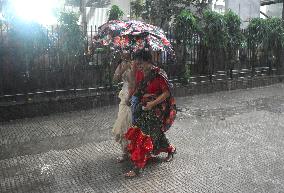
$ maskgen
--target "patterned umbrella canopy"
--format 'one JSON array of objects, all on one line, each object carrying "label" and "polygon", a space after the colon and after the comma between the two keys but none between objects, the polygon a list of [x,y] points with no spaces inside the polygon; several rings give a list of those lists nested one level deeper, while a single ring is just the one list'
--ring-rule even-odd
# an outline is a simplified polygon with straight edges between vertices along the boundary
[{"label": "patterned umbrella canopy", "polygon": [[162,29],[156,26],[151,25],[144,22],[135,20],[127,21],[112,20],[106,23],[99,27],[99,32],[94,38],[95,42],[105,46],[109,46],[117,50],[128,50],[134,52],[144,49],[147,49],[155,51],[166,51],[172,54],[174,53],[171,45]]}]

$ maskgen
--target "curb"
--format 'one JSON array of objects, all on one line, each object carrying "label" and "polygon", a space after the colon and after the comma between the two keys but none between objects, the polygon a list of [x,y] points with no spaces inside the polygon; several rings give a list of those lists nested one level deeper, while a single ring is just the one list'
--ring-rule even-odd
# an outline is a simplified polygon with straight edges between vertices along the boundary
[{"label": "curb", "polygon": [[[34,93],[28,93],[28,95],[24,95],[6,96],[6,98],[0,102],[0,122],[31,117],[43,116],[55,113],[70,112],[70,111],[83,110],[118,104],[119,102],[117,91],[110,90],[106,91],[102,90],[98,90],[90,92],[90,88],[85,90],[81,89],[71,92],[65,92],[61,90],[53,91],[55,92],[50,91]],[[248,78],[242,78],[230,80],[224,80],[220,79],[212,82],[208,81],[194,82],[190,82],[185,85],[179,83],[175,83],[172,92],[175,97],[182,97],[223,91],[227,91],[239,89],[244,89],[263,86],[266,86],[282,82],[284,79],[284,75],[279,75],[275,76],[268,76]]]}]

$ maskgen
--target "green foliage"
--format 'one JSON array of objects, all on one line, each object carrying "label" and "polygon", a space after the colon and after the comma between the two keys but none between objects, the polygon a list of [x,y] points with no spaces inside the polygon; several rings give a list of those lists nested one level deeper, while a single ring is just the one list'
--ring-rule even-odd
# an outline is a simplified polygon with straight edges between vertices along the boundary
[{"label": "green foliage", "polygon": [[198,13],[202,13],[204,9],[206,9],[209,3],[208,2],[210,1],[204,0],[151,0],[135,0],[131,5],[131,9],[134,14],[136,18],[142,17],[142,19],[151,24],[159,26],[163,28],[168,26],[171,20],[171,19],[175,18],[179,15],[181,11],[185,9],[189,9],[189,7],[195,7]]},{"label": "green foliage", "polygon": [[120,20],[124,14],[124,12],[119,8],[120,7],[116,5],[112,5],[111,9],[109,10],[109,14],[108,21],[113,20]]},{"label": "green foliage", "polygon": [[241,23],[241,20],[239,16],[230,10],[224,14],[224,19],[226,23],[227,33],[227,49],[236,50],[238,50],[241,46],[243,42],[244,38],[240,27]]},{"label": "green foliage", "polygon": [[263,51],[264,55],[268,56],[268,58],[270,61],[275,59],[276,63],[276,65],[281,65],[281,58],[282,52],[284,45],[284,24],[282,19],[278,18],[270,18],[266,19],[253,19],[249,25],[248,28],[246,35],[248,44],[251,49],[253,58],[254,62],[255,61],[257,57],[257,52],[260,48]]},{"label": "green foliage", "polygon": [[67,25],[76,26],[78,23],[79,19],[79,15],[77,13],[73,12],[61,12],[59,16],[58,20],[61,25]]},{"label": "green foliage", "polygon": [[143,9],[141,16],[145,21],[154,25],[156,25],[163,28],[168,26],[171,19],[180,14],[181,10],[182,10],[186,7],[189,6],[192,1],[180,0],[174,0],[176,1],[168,0],[145,0],[143,6],[142,5]]},{"label": "green foliage", "polygon": [[229,66],[230,69],[233,69],[234,65],[237,61],[237,57],[238,51],[241,47],[242,46],[244,41],[244,37],[240,27],[241,23],[241,20],[239,16],[230,10],[224,14],[224,19],[226,23],[226,33],[227,39],[226,52],[227,62]]},{"label": "green foliage", "polygon": [[10,41],[9,43],[14,50],[15,48],[15,52],[20,53],[18,54],[23,54],[25,53],[28,58],[25,59],[27,60],[31,60],[35,57],[39,56],[45,52],[49,48],[49,44],[50,42],[47,33],[47,29],[36,23],[32,22],[25,23],[17,20],[13,20],[13,22],[10,22],[10,26],[8,32],[8,36]]},{"label": "green foliage", "polygon": [[63,52],[70,54],[70,56],[75,56],[82,55],[84,52],[84,34],[82,30],[78,24],[79,19],[79,15],[73,12],[61,12],[60,15],[58,22],[59,20],[59,34],[61,42],[60,43],[60,47]]},{"label": "green foliage", "polygon": [[266,26],[265,28],[266,23],[264,19],[259,18],[256,18],[252,19],[248,26],[246,35],[248,42],[248,43],[252,49],[257,49],[257,48],[262,42],[265,36]]},{"label": "green foliage", "polygon": [[282,19],[278,18],[269,18],[265,20],[265,36],[266,36],[263,40],[264,45],[267,50],[279,49],[283,48],[284,44],[284,24]]},{"label": "green foliage", "polygon": [[257,47],[262,46],[266,49],[271,49],[275,48],[278,49],[283,47],[284,43],[284,26],[283,21],[279,18],[272,18],[264,19],[254,18],[250,23],[248,27],[247,36],[249,42],[252,47],[256,49]]},{"label": "green foliage", "polygon": [[171,0],[158,0],[150,2],[147,7],[148,17],[152,23],[163,28],[163,27],[167,25],[171,18],[174,14],[175,2]]},{"label": "green foliage", "polygon": [[134,0],[136,1],[131,1],[130,4],[132,13],[130,13],[134,15],[136,19],[142,16],[143,9],[144,9],[143,5],[143,1],[141,0]]},{"label": "green foliage", "polygon": [[195,17],[194,16],[190,11],[186,10],[182,10],[180,14],[175,18],[174,25],[176,39],[179,41],[183,41],[186,45],[190,45],[191,44],[193,35],[196,31],[198,27],[198,24]]},{"label": "green foliage", "polygon": [[177,53],[180,57],[177,57],[181,59],[182,60],[178,61],[185,65],[184,66],[182,74],[185,81],[189,79],[190,75],[190,64],[186,64],[186,56],[188,53],[188,48],[189,50],[193,43],[193,36],[195,32],[196,34],[197,28],[197,23],[196,19],[193,14],[189,11],[184,9],[180,13],[175,19],[174,22],[174,32],[177,42],[177,47],[179,47],[180,51],[181,52]]},{"label": "green foliage", "polygon": [[231,72],[238,60],[237,57],[238,51],[243,43],[244,38],[243,37],[242,32],[240,27],[241,21],[238,15],[231,11],[227,12],[223,15],[216,12],[206,10],[203,15],[204,25],[201,31],[202,31],[204,38],[202,38],[203,42],[208,52],[208,63],[210,67],[209,67],[213,74],[214,66],[219,64],[220,60],[224,62]]},{"label": "green foliage", "polygon": [[204,34],[204,44],[210,48],[208,49],[216,49],[225,48],[227,44],[227,31],[226,22],[223,16],[223,15],[213,11],[206,11],[204,14],[204,26],[203,30]]}]

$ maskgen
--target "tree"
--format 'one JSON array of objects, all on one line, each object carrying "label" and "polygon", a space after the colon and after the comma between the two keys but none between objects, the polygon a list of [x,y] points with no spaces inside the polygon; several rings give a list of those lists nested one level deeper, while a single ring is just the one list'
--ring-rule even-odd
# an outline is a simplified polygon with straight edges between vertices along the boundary
[{"label": "tree", "polygon": [[265,20],[260,18],[253,18],[250,22],[248,26],[246,36],[247,40],[247,44],[250,50],[251,60],[250,60],[252,71],[254,72],[256,60],[257,60],[257,53],[258,49],[261,45],[263,40],[265,37],[265,33],[266,29],[265,24]]},{"label": "tree", "polygon": [[84,42],[84,33],[81,29],[79,25],[78,26],[79,15],[73,12],[62,12],[60,13],[59,22],[59,34],[60,38],[59,38],[61,41],[59,46],[61,51],[70,57],[76,57],[80,56],[84,54],[85,47]]},{"label": "tree", "polygon": [[208,51],[207,58],[208,56],[208,67],[209,75],[211,75],[215,72],[216,66],[220,61],[217,61],[218,59],[222,54],[219,54],[224,52],[227,45],[228,38],[227,31],[226,22],[223,15],[220,14],[216,12],[207,10],[209,11],[204,11],[204,25],[201,31],[201,35],[203,36],[202,41],[202,43]]},{"label": "tree", "polygon": [[204,17],[203,16],[204,10],[208,9],[210,4],[212,4],[212,0],[145,0],[142,4],[142,0],[136,0],[131,3],[131,9],[134,14],[136,18],[141,17],[147,22],[160,27],[162,28],[166,28],[169,24],[171,20],[178,16],[181,12],[183,9],[189,10],[194,7],[197,11],[196,15],[200,18]]},{"label": "tree", "polygon": [[65,5],[77,7],[79,7],[80,14],[81,18],[81,24],[83,27],[83,31],[85,35],[87,32],[87,22],[86,17],[87,19],[86,14],[86,7],[88,0],[65,0]]},{"label": "tree", "polygon": [[80,0],[80,12],[82,17],[81,24],[83,26],[83,30],[84,34],[87,34],[87,23],[86,10],[86,6],[87,0]]},{"label": "tree", "polygon": [[143,8],[143,0],[134,0],[136,1],[132,1],[130,2],[131,10],[130,17],[132,18],[133,16],[137,19],[142,16]]},{"label": "tree", "polygon": [[117,20],[121,19],[124,14],[124,12],[116,5],[112,5],[111,10],[110,8],[108,15],[109,13],[108,21],[113,20]]},{"label": "tree", "polygon": [[234,66],[237,62],[237,57],[238,51],[240,48],[242,44],[244,39],[243,35],[241,31],[240,24],[241,26],[241,20],[239,16],[230,10],[224,14],[224,19],[226,23],[227,42],[226,46],[226,50],[227,64],[228,64],[230,77],[232,78],[232,71],[234,67]]},{"label": "tree", "polygon": [[198,15],[200,19],[203,17],[204,11],[208,9],[211,10],[212,2],[212,0],[194,0],[193,2],[192,0],[192,5],[196,8],[197,12],[197,17]]},{"label": "tree", "polygon": [[164,28],[169,22],[171,18],[174,14],[174,9],[175,11],[176,4],[174,1],[170,0],[154,0],[156,1],[150,0],[146,0],[143,6],[142,18],[147,22],[160,27]]},{"label": "tree", "polygon": [[194,16],[191,12],[187,10],[183,10],[175,19],[174,24],[174,33],[177,41],[176,50],[180,50],[176,53],[177,55],[177,59],[179,63],[183,65],[182,68],[182,75],[183,73],[185,79],[188,79],[190,76],[190,68],[189,64],[186,64],[186,56],[188,55],[187,50],[191,49],[194,42],[193,37],[196,32],[198,27],[197,24],[196,18]]},{"label": "tree", "polygon": [[282,54],[284,46],[284,29],[283,20],[279,18],[270,18],[265,20],[265,36],[266,36],[263,40],[263,45],[266,53],[268,53],[269,58],[275,58],[275,63],[278,70],[277,72],[280,72],[281,68],[282,58],[283,57]]}]

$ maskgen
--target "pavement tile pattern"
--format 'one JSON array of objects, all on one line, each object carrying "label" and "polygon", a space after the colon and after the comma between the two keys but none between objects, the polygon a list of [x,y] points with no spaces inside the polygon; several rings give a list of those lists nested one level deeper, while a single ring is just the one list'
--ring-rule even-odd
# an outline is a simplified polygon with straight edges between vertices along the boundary
[{"label": "pavement tile pattern", "polygon": [[162,161],[162,156],[154,162],[149,164],[139,177],[132,179],[125,179],[122,174],[129,169],[129,163],[117,164],[116,159],[120,154],[119,145],[115,144],[111,131],[118,108],[117,106],[110,106],[84,111],[56,114],[48,116],[17,120],[0,124],[0,193],[42,193],[49,192],[53,193],[70,192],[86,193],[101,192],[156,192],[203,192],[278,193],[284,192],[284,84],[276,84],[270,86],[251,89],[238,90],[177,98],[178,110],[178,115],[175,123],[167,134],[172,143],[176,146],[178,152],[172,162],[166,163]]}]

